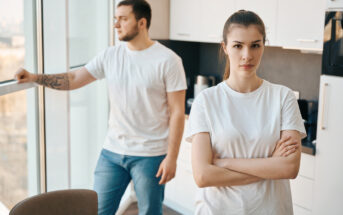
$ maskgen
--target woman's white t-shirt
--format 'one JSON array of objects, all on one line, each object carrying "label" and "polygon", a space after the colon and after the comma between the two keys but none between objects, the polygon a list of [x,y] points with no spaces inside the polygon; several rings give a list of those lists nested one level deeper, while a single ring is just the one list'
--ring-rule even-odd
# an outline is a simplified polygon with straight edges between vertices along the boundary
[{"label": "woman's white t-shirt", "polygon": [[[283,86],[270,83],[264,80],[261,86],[253,92],[247,93],[240,93],[233,90],[224,82],[203,91],[199,94],[193,103],[189,119],[186,136],[188,141],[191,141],[194,134],[201,132],[209,132],[211,141],[212,148],[219,154],[221,158],[266,158],[271,156],[277,142],[280,138],[280,132],[283,130],[296,130],[300,132],[302,138],[306,136],[306,133],[295,95],[289,88]],[[199,189],[196,205],[196,214],[227,215],[234,214],[241,215],[245,214],[262,215],[284,215],[293,214],[291,194],[289,180],[264,180],[247,185],[222,187],[209,187]]]}]

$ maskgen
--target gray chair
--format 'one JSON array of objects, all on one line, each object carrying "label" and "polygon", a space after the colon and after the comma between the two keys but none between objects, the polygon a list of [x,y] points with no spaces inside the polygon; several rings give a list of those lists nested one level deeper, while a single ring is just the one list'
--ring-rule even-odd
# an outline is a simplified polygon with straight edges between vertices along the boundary
[{"label": "gray chair", "polygon": [[15,205],[10,212],[9,215],[97,215],[98,205],[97,195],[95,191],[83,189],[72,189],[66,190],[54,191],[36,195],[23,200]]}]

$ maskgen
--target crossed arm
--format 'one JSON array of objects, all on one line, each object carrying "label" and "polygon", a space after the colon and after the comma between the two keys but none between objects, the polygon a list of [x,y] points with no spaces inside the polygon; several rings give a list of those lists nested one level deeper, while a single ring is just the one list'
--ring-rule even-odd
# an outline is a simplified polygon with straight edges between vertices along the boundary
[{"label": "crossed arm", "polygon": [[256,182],[263,179],[277,179],[296,178],[299,168],[301,151],[300,134],[296,131],[281,131],[281,138],[274,151],[272,157],[267,158],[245,159],[226,158],[222,159],[216,159],[213,154],[210,142],[210,137],[208,133],[201,133],[194,135],[192,143],[192,161],[193,175],[196,182],[199,187],[218,186],[225,186],[244,185]]}]

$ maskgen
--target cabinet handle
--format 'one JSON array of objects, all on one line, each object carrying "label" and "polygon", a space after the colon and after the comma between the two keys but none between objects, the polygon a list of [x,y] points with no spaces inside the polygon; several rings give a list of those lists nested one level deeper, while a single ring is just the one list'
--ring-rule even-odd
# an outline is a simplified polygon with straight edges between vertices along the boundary
[{"label": "cabinet handle", "polygon": [[313,43],[318,42],[318,40],[314,39],[296,39],[297,42]]},{"label": "cabinet handle", "polygon": [[329,84],[328,83],[324,83],[323,92],[323,97],[322,95],[323,100],[322,105],[321,122],[320,127],[321,130],[325,130],[326,128],[326,126],[324,126],[324,116],[325,112],[324,107],[325,109],[326,93],[326,89]]},{"label": "cabinet handle", "polygon": [[207,36],[209,37],[208,38],[216,39],[220,38],[220,36],[212,34],[211,34]]},{"label": "cabinet handle", "polygon": [[183,33],[177,33],[178,36],[182,36],[189,37],[190,35],[191,34]]}]

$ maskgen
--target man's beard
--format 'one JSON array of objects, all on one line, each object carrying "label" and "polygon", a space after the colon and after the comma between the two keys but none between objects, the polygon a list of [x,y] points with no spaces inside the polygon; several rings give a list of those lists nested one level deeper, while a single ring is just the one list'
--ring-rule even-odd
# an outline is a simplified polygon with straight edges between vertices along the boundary
[{"label": "man's beard", "polygon": [[127,42],[130,41],[136,37],[139,33],[138,29],[138,25],[136,25],[131,32],[128,33],[121,38],[119,38],[119,40]]}]

